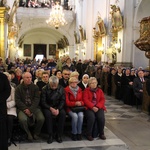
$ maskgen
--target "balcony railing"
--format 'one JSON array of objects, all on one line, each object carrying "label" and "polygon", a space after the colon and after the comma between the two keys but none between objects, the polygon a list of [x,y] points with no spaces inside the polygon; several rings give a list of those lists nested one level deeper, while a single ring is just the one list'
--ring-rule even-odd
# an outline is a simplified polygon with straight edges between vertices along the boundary
[{"label": "balcony railing", "polygon": [[56,1],[60,3],[59,4],[66,10],[68,10],[73,9],[69,7],[68,4],[68,0],[62,0],[64,1],[60,0],[20,0],[19,3],[19,7],[23,7],[38,8],[52,8],[53,5],[55,5]]}]

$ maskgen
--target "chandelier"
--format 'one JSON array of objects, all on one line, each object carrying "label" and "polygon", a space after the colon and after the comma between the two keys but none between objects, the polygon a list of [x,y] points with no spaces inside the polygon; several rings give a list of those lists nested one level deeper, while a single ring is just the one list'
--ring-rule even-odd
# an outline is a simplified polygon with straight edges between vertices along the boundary
[{"label": "chandelier", "polygon": [[57,3],[53,6],[52,7],[52,11],[50,12],[50,16],[48,20],[46,20],[46,23],[51,26],[53,26],[57,29],[61,26],[63,26],[67,24],[66,20],[65,20],[62,6],[59,5],[59,2],[55,2]]}]

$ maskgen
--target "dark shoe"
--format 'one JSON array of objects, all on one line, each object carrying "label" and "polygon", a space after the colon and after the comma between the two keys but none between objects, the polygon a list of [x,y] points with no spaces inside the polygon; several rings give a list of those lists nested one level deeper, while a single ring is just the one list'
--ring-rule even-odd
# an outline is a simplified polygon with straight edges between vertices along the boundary
[{"label": "dark shoe", "polygon": [[28,140],[29,142],[33,142],[33,138],[31,134],[32,133],[28,133]]},{"label": "dark shoe", "polygon": [[34,134],[33,137],[35,140],[40,140],[40,137],[38,135]]},{"label": "dark shoe", "polygon": [[75,141],[77,140],[77,135],[76,134],[72,134],[71,137],[72,140]]},{"label": "dark shoe", "polygon": [[77,134],[77,140],[81,141],[82,139],[82,135],[81,134]]},{"label": "dark shoe", "polygon": [[57,139],[55,140],[59,143],[62,143],[62,139],[60,135],[57,134],[55,139]]},{"label": "dark shoe", "polygon": [[51,144],[53,142],[53,138],[52,135],[49,135],[47,142],[49,144]]},{"label": "dark shoe", "polygon": [[8,142],[8,147],[11,146],[11,139],[9,137]]},{"label": "dark shoe", "polygon": [[93,141],[94,140],[92,136],[88,135],[86,136],[89,141]]},{"label": "dark shoe", "polygon": [[107,140],[106,139],[105,135],[100,135],[99,138],[103,140]]}]

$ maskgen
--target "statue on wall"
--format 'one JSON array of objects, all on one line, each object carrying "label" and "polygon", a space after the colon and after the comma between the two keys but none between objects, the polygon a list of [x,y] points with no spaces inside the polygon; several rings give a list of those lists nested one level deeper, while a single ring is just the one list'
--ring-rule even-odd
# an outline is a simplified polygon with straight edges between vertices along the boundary
[{"label": "statue on wall", "polygon": [[114,31],[118,31],[122,29],[123,27],[123,22],[120,9],[118,6],[114,5],[110,5],[112,10],[110,13],[111,14],[112,28],[112,33]]},{"label": "statue on wall", "polygon": [[79,25],[80,37],[80,41],[84,41],[84,33],[83,29],[81,25]]},{"label": "statue on wall", "polygon": [[7,0],[0,0],[0,7],[8,7],[7,4]]},{"label": "statue on wall", "polygon": [[75,44],[78,44],[77,32],[75,30],[74,33]]},{"label": "statue on wall", "polygon": [[64,38],[65,45],[69,46],[69,42],[66,36],[63,35],[63,40]]}]

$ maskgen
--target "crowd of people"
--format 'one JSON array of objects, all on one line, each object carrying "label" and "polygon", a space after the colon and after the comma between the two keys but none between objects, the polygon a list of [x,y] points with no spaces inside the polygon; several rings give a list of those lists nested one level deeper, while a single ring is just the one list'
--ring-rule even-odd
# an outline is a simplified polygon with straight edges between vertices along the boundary
[{"label": "crowd of people", "polygon": [[[65,123],[67,114],[71,119],[71,138],[73,141],[82,140],[83,122],[85,117],[86,123],[85,137],[91,142],[96,136],[103,140],[107,139],[104,133],[105,119],[104,111],[106,111],[104,94],[115,97],[116,99],[120,100],[129,105],[135,105],[135,97],[139,104],[142,104],[143,88],[143,83],[149,83],[149,71],[143,70],[143,67],[135,68],[126,68],[122,66],[117,67],[106,64],[97,63],[96,61],[86,60],[80,60],[76,61],[67,56],[56,61],[52,58],[48,59],[44,58],[41,62],[27,58],[24,60],[16,59],[13,63],[9,57],[6,60],[7,68],[5,67],[2,59],[0,59],[0,76],[3,76],[0,79],[1,86],[0,87],[0,108],[3,107],[0,112],[5,117],[0,117],[0,129],[5,135],[5,141],[7,137],[7,146],[11,145],[12,132],[13,128],[13,119],[17,117],[19,121],[21,128],[26,132],[28,140],[31,141],[40,139],[41,130],[44,124],[45,124],[48,135],[47,144],[52,143],[54,139],[60,143],[63,141],[62,137],[64,130]],[[2,143],[0,139],[0,149],[4,149]],[[146,84],[148,93],[150,84]],[[34,126],[32,132],[29,128]],[[8,84],[4,86],[3,81],[7,83]],[[7,130],[7,135],[3,132]],[[7,75],[8,81],[6,82],[6,77]],[[53,129],[55,125],[56,130]],[[0,135],[0,138],[4,137]],[[7,93],[7,95],[2,95]],[[97,132],[95,136],[95,131]]]},{"label": "crowd of people", "polygon": [[[61,0],[20,0],[19,2],[19,6],[22,7],[37,8],[52,8],[56,3],[57,1],[60,5],[61,4]],[[63,5],[64,9],[68,10],[69,6],[68,8],[68,0],[64,0]]]}]

